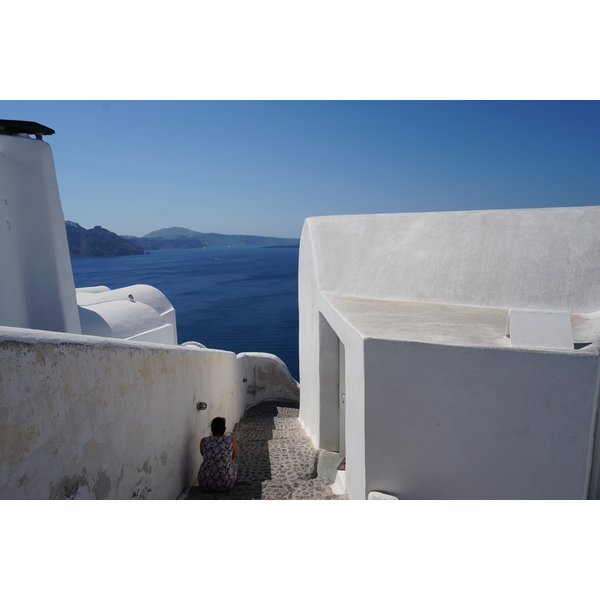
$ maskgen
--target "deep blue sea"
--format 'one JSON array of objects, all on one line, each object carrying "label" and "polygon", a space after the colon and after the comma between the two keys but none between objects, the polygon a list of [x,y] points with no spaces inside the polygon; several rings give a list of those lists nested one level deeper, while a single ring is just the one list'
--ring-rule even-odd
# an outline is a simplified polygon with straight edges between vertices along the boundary
[{"label": "deep blue sea", "polygon": [[175,308],[179,343],[196,340],[208,347],[236,352],[265,352],[275,354],[285,362],[294,378],[299,379],[297,278],[299,249],[295,248],[266,248],[248,246],[244,247],[209,247],[205,249],[159,250],[144,255],[111,257],[81,257],[71,259],[76,288],[103,284],[112,289],[137,284],[152,285],[163,292]]}]

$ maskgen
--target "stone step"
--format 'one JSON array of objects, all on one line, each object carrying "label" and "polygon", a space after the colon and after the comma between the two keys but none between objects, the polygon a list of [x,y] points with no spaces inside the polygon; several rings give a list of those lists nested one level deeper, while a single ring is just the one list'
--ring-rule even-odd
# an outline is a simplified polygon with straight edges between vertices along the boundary
[{"label": "stone step", "polygon": [[248,443],[261,443],[265,444],[271,441],[279,441],[300,447],[314,448],[310,440],[308,440],[300,436],[287,434],[287,432],[282,435],[274,436],[270,434],[264,434],[264,432],[246,432],[248,433],[234,434],[234,438],[240,447]]},{"label": "stone step", "polygon": [[285,410],[275,411],[261,412],[257,411],[253,412],[246,412],[242,419],[248,419],[261,418],[267,420],[273,418],[299,418],[299,410],[290,408]]},{"label": "stone step", "polygon": [[261,481],[257,481],[249,485],[236,485],[230,490],[226,492],[204,492],[196,485],[186,489],[179,499],[196,500],[260,500],[262,495]]},{"label": "stone step", "polygon": [[272,439],[286,439],[295,440],[299,443],[309,443],[312,447],[312,443],[302,429],[289,429],[275,430],[271,429],[266,432],[264,430],[256,429],[249,430],[244,430],[234,431],[232,435],[237,442],[239,443],[243,441],[266,441]]},{"label": "stone step", "polygon": [[246,415],[261,414],[290,414],[294,411],[299,411],[299,402],[291,400],[274,400],[272,401],[266,401],[247,408]]},{"label": "stone step", "polygon": [[236,425],[233,431],[234,436],[237,431],[252,430],[256,429],[261,430],[284,429],[302,429],[301,421],[288,419],[279,419],[275,418],[272,423],[265,424],[263,420],[241,421]]},{"label": "stone step", "polygon": [[293,481],[266,481],[262,483],[261,496],[263,500],[325,500],[348,499],[347,495],[337,495],[332,492],[330,482],[325,479],[316,479],[300,480]]},{"label": "stone step", "polygon": [[276,413],[272,414],[254,413],[250,414],[246,413],[242,418],[241,421],[250,420],[256,420],[260,419],[266,422],[269,422],[273,419],[298,419],[299,417],[298,411],[294,411],[294,414],[284,414]]}]

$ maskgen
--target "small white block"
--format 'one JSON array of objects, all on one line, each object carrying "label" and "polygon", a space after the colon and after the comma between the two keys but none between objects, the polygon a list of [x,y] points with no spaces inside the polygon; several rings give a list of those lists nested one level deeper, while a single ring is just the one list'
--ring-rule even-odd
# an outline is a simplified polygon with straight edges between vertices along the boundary
[{"label": "small white block", "polygon": [[368,493],[368,495],[367,499],[370,500],[399,500],[396,496],[376,491],[372,491]]},{"label": "small white block", "polygon": [[337,471],[336,478],[334,482],[331,487],[334,494],[342,495],[346,493],[345,486],[345,475],[346,475],[345,471]]},{"label": "small white block", "polygon": [[566,312],[517,309],[510,309],[507,328],[512,346],[525,347],[535,347],[557,349],[565,349],[574,350],[574,345],[570,313]]}]

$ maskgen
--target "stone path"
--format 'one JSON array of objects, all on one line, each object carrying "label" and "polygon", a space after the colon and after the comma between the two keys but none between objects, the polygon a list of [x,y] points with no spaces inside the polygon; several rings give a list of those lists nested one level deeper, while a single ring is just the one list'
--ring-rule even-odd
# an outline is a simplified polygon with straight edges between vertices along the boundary
[{"label": "stone path", "polygon": [[327,500],[348,499],[348,495],[335,495],[331,489],[331,482],[327,479],[317,477],[318,452],[301,426],[298,416],[298,401],[274,400],[261,403],[248,409],[232,433],[238,444],[238,462],[239,482],[229,492],[213,493],[203,492],[197,485],[185,489],[178,499],[199,500],[288,500]]}]

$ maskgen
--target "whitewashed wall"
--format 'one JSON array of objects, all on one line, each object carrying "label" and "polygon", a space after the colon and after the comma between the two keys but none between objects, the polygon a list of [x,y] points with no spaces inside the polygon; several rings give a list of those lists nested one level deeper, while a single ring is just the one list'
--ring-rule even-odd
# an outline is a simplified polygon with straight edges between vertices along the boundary
[{"label": "whitewashed wall", "polygon": [[164,294],[156,288],[148,285],[139,284],[111,290],[103,286],[76,290],[77,301],[82,334],[177,345],[176,317],[174,308]]},{"label": "whitewashed wall", "polygon": [[[298,284],[299,306],[299,336],[300,378],[302,385],[302,401],[300,405],[299,415],[303,426],[315,446],[322,449],[337,451],[337,436],[321,432],[322,421],[327,418],[323,414],[332,402],[337,403],[337,383],[338,373],[335,364],[337,357],[336,341],[329,336],[320,332],[318,303],[319,293],[317,278],[317,263],[314,253],[314,246],[309,225],[305,220],[300,243]],[[333,393],[336,399],[327,401]],[[329,360],[322,359],[329,356]]]},{"label": "whitewashed wall", "polygon": [[46,142],[28,137],[0,135],[0,271],[2,278],[0,289],[0,325],[41,329],[63,332],[80,333],[80,328],[63,213],[60,200],[51,148]]},{"label": "whitewashed wall", "polygon": [[600,206],[587,207],[424,213],[411,213],[314,217],[306,220],[303,237],[310,233],[310,242],[316,262],[315,273],[318,290],[362,297],[505,308],[521,308],[562,310],[577,314],[599,310],[600,284],[597,266],[600,262],[600,244],[594,243],[600,228]]},{"label": "whitewashed wall", "polygon": [[[370,491],[382,491],[408,498],[549,498],[582,498],[600,488],[600,460],[592,455],[598,399],[600,337],[594,313],[600,308],[600,237],[600,207],[316,217],[306,220],[301,239],[299,271],[301,421],[317,447],[335,450],[336,402],[339,393],[336,343],[343,342],[346,356],[346,489],[352,498],[365,498]],[[577,313],[572,319],[592,323],[583,341],[591,345],[571,351],[522,350],[490,339],[490,348],[475,341],[438,343],[364,335],[327,301],[327,292],[358,298],[392,301],[432,302],[446,305],[549,310]],[[435,331],[436,323],[423,322],[423,330]],[[464,325],[467,339],[469,318],[465,312]]]},{"label": "whitewashed wall", "polygon": [[285,363],[278,357],[272,354],[264,353],[242,353],[237,355],[239,379],[242,387],[241,392],[246,399],[246,407],[268,400],[277,399],[300,400],[300,386],[291,375]]},{"label": "whitewashed wall", "polygon": [[599,371],[598,349],[585,354],[574,352],[562,354],[530,349],[461,347],[380,340],[365,340],[365,433],[366,491],[382,491],[406,499],[586,499],[592,458]]},{"label": "whitewashed wall", "polygon": [[[235,353],[216,350],[186,348],[5,327],[0,327],[0,498],[26,499],[31,498],[155,498],[162,499],[175,498],[186,485],[191,485],[201,462],[199,443],[202,436],[209,434],[209,421],[216,416],[226,417],[229,431],[241,417],[245,408],[245,396],[241,394],[238,378],[238,362]],[[197,411],[197,402],[207,402],[207,410]]]}]

